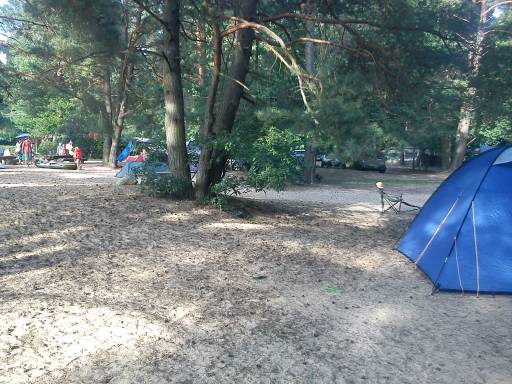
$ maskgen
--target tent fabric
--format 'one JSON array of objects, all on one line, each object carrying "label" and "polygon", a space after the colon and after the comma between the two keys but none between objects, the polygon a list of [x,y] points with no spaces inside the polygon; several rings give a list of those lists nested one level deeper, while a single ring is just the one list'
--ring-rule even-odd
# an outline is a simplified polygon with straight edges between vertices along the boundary
[{"label": "tent fabric", "polygon": [[130,154],[132,150],[133,150],[135,145],[144,144],[150,144],[152,140],[145,138],[143,138],[133,137],[128,143],[127,145],[121,152],[117,157],[117,161],[120,162],[125,161]]},{"label": "tent fabric", "polygon": [[[145,163],[143,162],[127,162],[115,176],[120,178],[129,177],[135,177],[135,169],[143,167]],[[154,169],[156,173],[160,174],[164,174],[169,173],[169,169],[168,164],[161,162],[155,162],[154,165]]]},{"label": "tent fabric", "polygon": [[130,140],[126,147],[123,150],[117,157],[117,161],[120,162],[124,161],[129,155],[133,147],[133,142],[134,141]]},{"label": "tent fabric", "polygon": [[494,162],[494,165],[502,164],[510,162],[512,162],[512,148],[508,148],[502,152]]},{"label": "tent fabric", "polygon": [[401,240],[397,249],[412,260],[433,282],[435,289],[455,291],[483,293],[512,293],[512,204],[512,147],[500,147],[486,151],[479,156],[465,163],[442,183],[420,211]]},{"label": "tent fabric", "polygon": [[482,153],[489,150],[496,148],[497,147],[493,145],[481,144],[479,148],[480,152],[481,153]]}]

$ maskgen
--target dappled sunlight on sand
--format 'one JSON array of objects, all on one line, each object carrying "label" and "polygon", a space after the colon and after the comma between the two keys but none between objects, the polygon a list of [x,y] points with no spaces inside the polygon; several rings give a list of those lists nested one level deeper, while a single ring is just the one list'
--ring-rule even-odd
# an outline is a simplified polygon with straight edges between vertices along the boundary
[{"label": "dappled sunlight on sand", "polygon": [[[43,232],[32,234],[25,234],[21,237],[12,238],[7,240],[3,239],[3,246],[9,246],[22,243],[25,247],[30,245],[32,243],[38,243],[45,242],[49,240],[58,240],[64,235],[68,236],[89,229],[84,226],[71,226],[73,227],[54,229],[56,230],[47,230]],[[44,252],[41,248],[37,248],[32,251],[35,252],[39,251]]]},{"label": "dappled sunlight on sand", "polygon": [[99,178],[103,178],[107,176],[112,176],[112,172],[87,172],[80,170],[82,171],[75,171],[75,173],[64,173],[60,176],[65,179],[86,179],[93,178],[91,179]]},{"label": "dappled sunlight on sand", "polygon": [[366,271],[380,272],[378,271],[386,267],[387,262],[386,258],[376,254],[377,253],[368,253],[370,254],[365,254],[360,257],[353,260],[352,265]]},{"label": "dappled sunlight on sand", "polygon": [[202,228],[207,229],[227,229],[247,231],[248,230],[271,230],[275,228],[275,226],[266,224],[248,223],[233,222],[223,221],[224,222],[213,223],[209,223],[202,226]]},{"label": "dappled sunlight on sand", "polygon": [[27,257],[33,256],[37,256],[43,254],[48,254],[57,252],[65,250],[67,246],[63,244],[59,244],[55,245],[51,245],[37,248],[36,250],[30,251],[25,251],[17,252],[6,257],[1,260],[20,260]]},{"label": "dappled sunlight on sand", "polygon": [[[17,183],[13,183],[7,184],[2,185],[2,188],[12,188],[33,187],[56,187],[55,183],[37,183],[28,181],[25,183],[21,184]],[[66,186],[86,186],[89,184],[85,182],[83,183],[66,183]]]},{"label": "dappled sunlight on sand", "polygon": [[163,214],[157,219],[161,222],[169,222],[178,223],[183,220],[189,220],[194,217],[194,213],[184,212],[172,212],[170,213]]},{"label": "dappled sunlight on sand", "polygon": [[[191,202],[152,198],[142,193],[138,187],[116,185],[113,171],[87,168],[83,173],[48,171],[20,168],[1,175],[0,203],[8,219],[0,224],[0,381],[11,384],[88,383],[320,383],[437,383],[510,383],[512,355],[512,302],[510,297],[476,297],[445,294],[431,296],[431,283],[404,257],[392,248],[415,214],[380,214],[379,197],[372,182],[365,187],[321,186],[296,187],[293,200],[270,199],[271,194],[259,201],[240,198],[232,214]],[[409,186],[407,193],[424,202],[425,187]],[[2,188],[6,185],[24,185],[20,188]],[[32,187],[32,182],[46,187]]]},{"label": "dappled sunlight on sand", "polygon": [[[85,359],[89,356],[113,349],[120,349],[129,350],[137,348],[138,339],[144,338],[146,343],[164,337],[169,337],[166,326],[150,319],[142,313],[117,311],[106,307],[87,308],[63,303],[59,304],[58,311],[46,307],[45,303],[41,301],[39,310],[29,316],[14,310],[10,313],[4,313],[0,318],[0,333],[3,339],[2,346],[7,345],[11,352],[2,362],[2,370],[11,370],[10,379],[12,383],[19,382],[16,378],[19,372],[21,378],[24,369],[31,369],[33,379],[46,375],[48,371],[56,373],[76,360]],[[178,307],[171,316],[177,322],[184,322],[186,317],[193,309],[191,308]],[[21,344],[18,340],[25,340]]]},{"label": "dappled sunlight on sand", "polygon": [[347,211],[362,212],[367,212],[371,213],[380,212],[380,204],[376,203],[371,205],[369,204],[349,204],[344,206],[343,209]]}]

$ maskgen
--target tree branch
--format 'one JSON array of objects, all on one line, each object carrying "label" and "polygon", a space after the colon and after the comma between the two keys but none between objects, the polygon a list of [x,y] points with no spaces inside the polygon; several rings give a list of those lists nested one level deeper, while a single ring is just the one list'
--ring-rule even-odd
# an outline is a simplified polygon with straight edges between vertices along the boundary
[{"label": "tree branch", "polygon": [[150,15],[161,24],[165,27],[164,28],[168,30],[169,28],[167,22],[160,17],[147,6],[143,1],[139,0],[132,0],[141,7]]},{"label": "tree branch", "polygon": [[504,0],[506,1],[502,1],[498,3],[497,3],[490,7],[482,13],[482,15],[486,15],[495,9],[501,6],[509,4],[512,4],[512,0]]},{"label": "tree branch", "polygon": [[0,19],[2,19],[12,21],[16,21],[44,27],[50,29],[49,25],[37,22],[31,20],[16,18],[8,16],[2,15],[0,15]]},{"label": "tree branch", "polygon": [[[340,25],[344,26],[357,25],[365,25],[382,29],[402,31],[413,31],[431,34],[445,40],[451,40],[439,32],[416,27],[408,27],[387,25],[364,19],[349,19],[327,18],[318,17],[297,13],[285,13],[275,16],[267,17],[261,20],[262,23],[273,22],[282,19],[298,19],[308,21],[312,21],[321,24]],[[507,0],[507,2],[512,2],[512,0]]]}]

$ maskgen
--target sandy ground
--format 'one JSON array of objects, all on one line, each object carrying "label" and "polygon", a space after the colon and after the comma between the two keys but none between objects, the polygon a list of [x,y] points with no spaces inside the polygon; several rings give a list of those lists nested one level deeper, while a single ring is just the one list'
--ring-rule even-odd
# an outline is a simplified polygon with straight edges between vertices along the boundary
[{"label": "sandy ground", "polygon": [[[186,202],[174,202],[142,196],[134,186],[115,186],[111,171],[86,164],[86,171],[57,171],[18,167],[0,170],[0,367],[0,383],[461,383],[512,383],[512,297],[445,294],[430,295],[431,285],[409,261],[391,248],[415,214],[379,215],[379,201],[373,185],[379,174],[329,170],[325,176],[341,175],[329,185],[293,188],[284,194],[251,194],[247,204],[248,218],[241,218]],[[388,174],[384,180],[391,190],[402,190],[411,202],[423,202],[437,185],[440,176],[404,176]],[[417,185],[404,183],[407,178],[418,179]]]}]

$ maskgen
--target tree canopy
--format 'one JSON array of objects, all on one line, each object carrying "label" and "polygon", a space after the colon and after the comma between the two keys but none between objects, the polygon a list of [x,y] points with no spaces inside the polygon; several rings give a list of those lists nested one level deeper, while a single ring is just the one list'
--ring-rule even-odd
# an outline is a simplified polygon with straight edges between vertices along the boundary
[{"label": "tree canopy", "polygon": [[199,1],[94,0],[90,1],[36,0],[30,1],[10,0],[0,11],[1,50],[8,59],[0,65],[1,106],[0,137],[11,137],[23,130],[51,143],[67,136],[78,141],[95,140],[90,149],[112,167],[121,144],[133,136],[150,137],[167,145],[172,174],[180,178],[189,178],[185,141],[196,141],[202,146],[195,196],[203,199],[222,178],[229,158],[248,166],[250,184],[259,188],[282,188],[287,180],[297,176],[297,163],[291,156],[292,151],[310,143],[323,152],[333,152],[351,162],[387,149],[415,148],[442,156],[444,165],[459,163],[461,150],[481,144],[497,144],[511,138],[511,5],[509,1],[426,0],[332,1],[253,0]]}]

